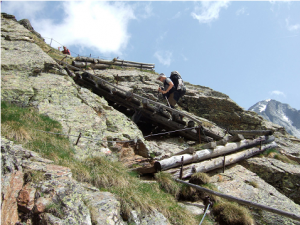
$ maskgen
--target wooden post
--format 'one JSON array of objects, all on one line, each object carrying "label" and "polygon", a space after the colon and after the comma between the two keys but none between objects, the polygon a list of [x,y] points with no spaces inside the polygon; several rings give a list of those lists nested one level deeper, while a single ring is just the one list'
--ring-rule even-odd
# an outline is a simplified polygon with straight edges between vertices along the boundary
[{"label": "wooden post", "polygon": [[262,147],[262,139],[260,142],[260,151]]},{"label": "wooden post", "polygon": [[184,156],[182,156],[181,161],[181,165],[180,174],[179,178],[180,176],[180,179],[182,179],[183,167],[183,162]]},{"label": "wooden post", "polygon": [[223,165],[223,174],[225,171],[225,156],[224,154]]},{"label": "wooden post", "polygon": [[67,56],[67,55],[61,60],[62,62]]},{"label": "wooden post", "polygon": [[201,124],[198,128],[199,142],[200,145],[201,143],[201,133],[200,135],[201,128]]},{"label": "wooden post", "polygon": [[75,145],[77,145],[81,136],[81,131],[78,137],[77,141]]}]

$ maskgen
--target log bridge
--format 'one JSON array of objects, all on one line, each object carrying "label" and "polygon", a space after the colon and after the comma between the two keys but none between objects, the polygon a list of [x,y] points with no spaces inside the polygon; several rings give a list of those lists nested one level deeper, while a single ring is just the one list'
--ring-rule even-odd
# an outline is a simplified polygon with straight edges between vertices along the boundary
[{"label": "log bridge", "polygon": [[[136,123],[141,119],[145,120],[149,123],[162,127],[166,130],[171,131],[177,130],[178,134],[190,140],[207,142],[208,143],[196,148],[189,148],[182,151],[169,158],[157,161],[150,167],[138,168],[134,170],[142,174],[155,173],[159,171],[165,171],[171,174],[175,177],[186,178],[190,177],[193,173],[200,172],[207,172],[219,168],[225,169],[225,166],[256,155],[268,149],[277,147],[274,136],[272,136],[273,131],[267,130],[258,130],[248,131],[234,130],[228,131],[232,136],[228,136],[222,137],[208,129],[202,126],[202,122],[191,115],[138,95],[132,92],[124,90],[101,78],[87,72],[75,75],[67,68],[74,70],[83,70],[56,59],[58,63],[66,65],[65,69],[74,80],[78,84],[91,90],[98,95],[102,96],[118,110],[132,113],[132,120]],[[243,135],[254,137],[260,135],[265,135],[253,140],[246,140]],[[189,119],[188,123],[179,119],[181,115]],[[194,127],[196,123],[199,127]]]},{"label": "log bridge", "polygon": [[[59,60],[55,60],[60,64],[64,64],[67,72],[74,80],[78,84],[91,90],[96,94],[103,97],[117,110],[131,116],[133,121],[137,123],[142,120],[147,122],[147,124],[152,124],[160,127],[168,131],[173,131],[177,130],[178,135],[194,141],[205,142],[211,142],[215,140],[222,140],[221,136],[202,126],[202,122],[198,119],[182,111],[170,108],[170,107],[160,103],[138,95],[130,91],[126,91],[123,89],[114,85],[107,81],[99,77],[87,72],[82,73],[81,75],[72,73],[68,68],[75,70],[79,70],[84,71],[80,68],[77,68]],[[189,120],[187,123],[179,118],[181,116],[186,118]]]}]

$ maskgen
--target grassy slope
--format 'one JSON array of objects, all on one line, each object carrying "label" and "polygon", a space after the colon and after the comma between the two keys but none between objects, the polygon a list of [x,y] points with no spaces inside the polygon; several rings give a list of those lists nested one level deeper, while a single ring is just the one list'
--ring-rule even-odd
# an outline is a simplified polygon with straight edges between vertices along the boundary
[{"label": "grassy slope", "polygon": [[111,162],[104,158],[97,157],[89,158],[82,162],[75,159],[73,150],[67,137],[56,134],[51,134],[39,131],[40,130],[56,133],[62,133],[61,125],[48,117],[38,114],[33,108],[23,108],[3,102],[1,104],[1,135],[22,145],[26,148],[40,153],[44,157],[52,160],[57,164],[71,168],[75,180],[88,182],[103,190],[116,194],[121,203],[121,211],[125,218],[129,215],[129,211],[133,209],[143,212],[149,212],[153,209],[156,209],[162,213],[169,219],[172,224],[198,224],[197,220],[188,212],[179,206],[175,198],[161,189],[157,183],[150,184],[141,182],[136,174],[130,172],[119,162]]}]

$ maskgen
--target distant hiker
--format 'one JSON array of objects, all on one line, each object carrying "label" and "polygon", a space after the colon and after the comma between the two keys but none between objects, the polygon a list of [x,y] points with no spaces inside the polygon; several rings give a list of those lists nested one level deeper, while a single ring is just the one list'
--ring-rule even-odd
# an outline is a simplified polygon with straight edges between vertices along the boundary
[{"label": "distant hiker", "polygon": [[[65,46],[63,46],[63,50],[62,53],[64,54],[71,55],[70,50],[69,52],[69,48],[68,50]],[[60,46],[59,49],[60,51]]]},{"label": "distant hiker", "polygon": [[159,76],[157,80],[159,80],[164,83],[164,90],[163,90],[160,88],[157,90],[162,93],[164,97],[167,97],[169,103],[171,108],[174,108],[176,104],[182,96],[186,93],[186,89],[180,75],[177,71],[172,71],[171,74],[170,78],[167,78],[162,72]]}]

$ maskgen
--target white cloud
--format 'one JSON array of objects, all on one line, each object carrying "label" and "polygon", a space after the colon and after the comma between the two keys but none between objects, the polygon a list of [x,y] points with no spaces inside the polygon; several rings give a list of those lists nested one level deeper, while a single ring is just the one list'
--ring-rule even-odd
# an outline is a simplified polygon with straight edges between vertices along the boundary
[{"label": "white cloud", "polygon": [[171,19],[176,19],[180,17],[181,16],[181,12],[177,12]]},{"label": "white cloud", "polygon": [[289,19],[288,18],[284,21],[286,21],[286,26],[289,31],[295,31],[299,29],[300,29],[300,24],[297,24],[291,25]]},{"label": "white cloud", "polygon": [[194,12],[191,13],[191,14],[193,18],[198,20],[200,24],[201,23],[209,23],[213,21],[218,19],[219,17],[220,10],[223,8],[227,8],[229,4],[229,2],[225,1],[219,1],[215,2],[203,1],[205,2],[201,2],[201,7],[197,6],[194,8]]},{"label": "white cloud", "polygon": [[168,51],[156,51],[154,55],[154,57],[156,57],[159,61],[162,64],[168,66],[170,66],[172,59],[171,60],[172,56],[172,52]]},{"label": "white cloud", "polygon": [[281,91],[275,90],[269,93],[272,95],[281,96],[286,97],[286,95]]},{"label": "white cloud", "polygon": [[14,1],[13,1],[5,1],[1,2],[1,11],[4,12],[15,15],[17,15],[21,18],[15,18],[18,20],[24,19],[28,19],[30,20],[34,18],[34,15],[36,15],[40,13],[44,8],[46,6],[46,2],[41,1],[37,2]]},{"label": "white cloud", "polygon": [[188,59],[185,55],[181,54],[184,61],[188,61]]},{"label": "white cloud", "polygon": [[162,34],[157,38],[156,37],[156,41],[158,44],[164,40],[168,32],[166,31]]},{"label": "white cloud", "polygon": [[[68,46],[73,45],[80,46],[80,49],[91,48],[102,53],[113,53],[122,55],[122,51],[127,45],[131,36],[127,31],[130,20],[136,19],[134,12],[135,5],[124,2],[85,1],[66,1],[56,3],[61,6],[62,6],[64,18],[58,24],[56,18],[46,19],[39,19],[42,17],[37,17],[38,13],[47,10],[46,5],[39,2],[17,2],[17,5],[13,2],[10,6],[16,11],[20,11],[23,7],[24,16],[28,18],[35,30],[39,32],[44,37],[52,38],[62,44]],[[55,47],[61,46],[55,42],[52,42],[52,46]]]},{"label": "white cloud", "polygon": [[246,14],[248,17],[249,13],[246,13],[246,9],[243,7],[241,8],[236,11],[236,15],[238,16]]},{"label": "white cloud", "polygon": [[152,2],[144,3],[146,2],[139,2],[134,5],[133,4],[134,9],[138,9],[136,10],[137,12],[136,16],[137,18],[146,19],[154,15],[153,12]]}]

